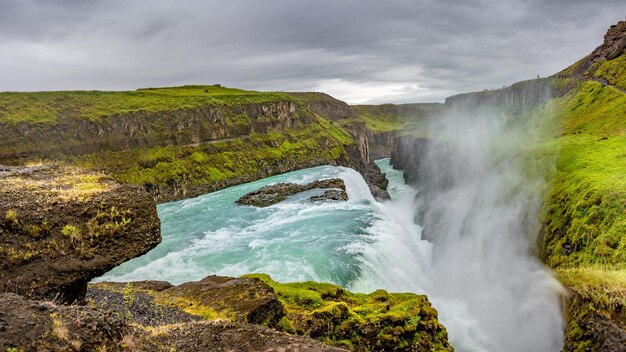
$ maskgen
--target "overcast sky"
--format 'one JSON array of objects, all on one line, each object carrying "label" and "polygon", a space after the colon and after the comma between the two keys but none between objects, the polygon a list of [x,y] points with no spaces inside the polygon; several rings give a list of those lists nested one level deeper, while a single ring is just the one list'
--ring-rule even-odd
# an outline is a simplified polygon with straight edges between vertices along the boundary
[{"label": "overcast sky", "polygon": [[411,102],[442,101],[445,97],[456,93],[502,87],[520,80],[549,75],[578,60],[600,44],[607,28],[626,16],[626,0],[463,0],[453,1],[431,0],[199,0],[195,1],[67,0],[0,0],[0,91],[64,90],[73,89],[123,90],[144,87],[220,83],[227,86],[258,90],[323,91],[351,103]]}]

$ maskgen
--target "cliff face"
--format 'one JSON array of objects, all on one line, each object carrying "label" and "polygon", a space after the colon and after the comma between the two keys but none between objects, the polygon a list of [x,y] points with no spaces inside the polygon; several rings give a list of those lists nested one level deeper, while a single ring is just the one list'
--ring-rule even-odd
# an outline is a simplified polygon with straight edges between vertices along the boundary
[{"label": "cliff face", "polygon": [[445,102],[446,108],[469,109],[481,106],[490,106],[498,108],[514,114],[533,108],[553,97],[552,82],[548,79],[535,79],[516,83],[509,87],[495,90],[486,90],[482,92],[477,92],[461,94],[446,98]]},{"label": "cliff face", "polygon": [[442,112],[444,108],[443,104],[433,103],[416,103],[414,104],[394,104],[372,105],[355,105],[351,107],[354,112],[355,117],[365,123],[367,128],[367,138],[369,146],[371,159],[377,159],[390,157],[394,147],[395,138],[399,136],[405,131],[417,128],[430,119],[435,118]]},{"label": "cliff face", "polygon": [[594,69],[603,62],[613,60],[626,53],[626,21],[620,21],[615,25],[611,26],[604,37],[603,43],[599,46],[590,54],[573,65],[555,74],[554,77],[575,78],[599,78],[595,73]]},{"label": "cliff face", "polygon": [[[338,165],[354,168],[365,176],[376,173],[369,160],[369,148],[365,130],[358,121],[348,121],[354,114],[347,104],[322,93],[261,93],[207,86],[186,87],[142,90],[134,92],[78,92],[0,93],[0,134],[4,137],[0,142],[0,164],[17,164],[32,160],[47,159],[60,160],[82,167],[107,171],[117,182],[140,185],[160,202],[185,198],[284,172],[325,164]],[[372,187],[375,193],[387,193],[380,182]],[[365,177],[368,181],[381,177]]]},{"label": "cliff face", "polygon": [[253,133],[267,133],[271,131],[283,131],[290,128],[295,128],[312,123],[314,119],[310,114],[300,114],[296,109],[296,103],[288,101],[279,101],[262,104],[246,104],[228,107],[216,106],[207,106],[169,111],[158,111],[154,112],[138,111],[114,114],[97,121],[79,118],[62,118],[55,124],[45,125],[22,122],[14,124],[0,123],[0,133],[4,136],[0,153],[0,163],[17,162],[25,159],[62,157],[68,155],[81,155],[104,151],[117,151],[129,149],[169,145],[181,145],[205,143],[216,140],[245,137]]}]

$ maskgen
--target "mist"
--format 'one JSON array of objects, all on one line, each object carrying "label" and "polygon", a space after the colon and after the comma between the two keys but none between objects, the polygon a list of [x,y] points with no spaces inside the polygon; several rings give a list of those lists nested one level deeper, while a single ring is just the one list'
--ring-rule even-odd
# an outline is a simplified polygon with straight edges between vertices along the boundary
[{"label": "mist", "polygon": [[[450,316],[449,307],[441,310],[442,318],[458,350],[517,351],[560,351],[564,341],[562,312],[559,297],[565,292],[558,282],[537,258],[536,246],[542,200],[545,194],[547,181],[554,172],[554,158],[536,151],[546,131],[539,129],[538,117],[527,111],[513,113],[505,108],[483,104],[456,104],[443,116],[428,123],[426,129],[429,140],[419,158],[417,173],[417,221],[423,228],[422,237],[433,243],[432,266],[429,270],[430,286],[428,293],[441,308],[450,303],[465,311],[473,321],[471,330],[467,330],[467,323]],[[473,338],[454,338],[469,333]]]}]

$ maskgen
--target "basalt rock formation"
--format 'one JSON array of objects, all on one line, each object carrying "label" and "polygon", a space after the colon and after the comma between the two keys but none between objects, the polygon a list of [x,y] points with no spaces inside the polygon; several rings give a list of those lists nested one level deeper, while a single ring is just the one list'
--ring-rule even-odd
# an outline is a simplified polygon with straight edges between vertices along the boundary
[{"label": "basalt rock formation", "polygon": [[569,78],[602,79],[602,77],[595,74],[594,66],[598,65],[605,61],[613,60],[626,53],[626,21],[620,21],[615,25],[611,26],[604,37],[604,42],[591,53],[573,65],[562,71],[552,77]]},{"label": "basalt rock formation", "polygon": [[342,179],[326,179],[324,180],[317,180],[307,184],[281,183],[264,186],[260,189],[246,194],[234,202],[240,205],[249,205],[259,207],[266,207],[275,204],[284,200],[290,196],[302,192],[318,188],[322,189],[329,188],[336,189],[339,194],[331,193],[325,193],[321,196],[316,196],[311,199],[315,201],[328,200],[347,200],[346,188]]}]

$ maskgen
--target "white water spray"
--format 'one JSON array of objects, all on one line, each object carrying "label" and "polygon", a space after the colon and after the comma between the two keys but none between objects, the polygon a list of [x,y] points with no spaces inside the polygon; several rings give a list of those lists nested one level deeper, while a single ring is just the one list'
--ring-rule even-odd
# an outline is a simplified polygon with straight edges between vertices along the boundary
[{"label": "white water spray", "polygon": [[[512,121],[508,115],[482,109],[471,112],[451,113],[429,127],[429,134],[441,144],[427,149],[423,155],[419,155],[420,193],[417,199],[422,201],[422,222],[432,243],[422,240],[422,229],[413,224],[413,208],[408,204],[378,204],[381,219],[371,229],[377,240],[360,249],[364,271],[354,288],[363,291],[383,287],[389,290],[426,293],[440,313],[440,319],[447,328],[453,345],[460,351],[559,351],[563,343],[563,322],[559,299],[563,289],[550,273],[536,258],[533,247],[545,173],[550,165],[544,160],[534,161],[525,147],[537,142],[528,122]],[[380,229],[376,226],[391,226],[395,228]],[[409,193],[405,198],[410,202],[413,195]]]}]

